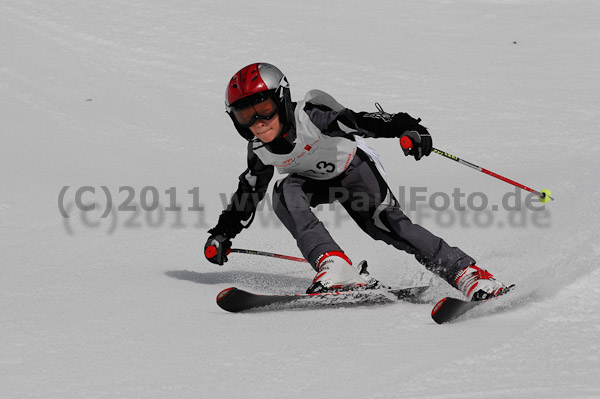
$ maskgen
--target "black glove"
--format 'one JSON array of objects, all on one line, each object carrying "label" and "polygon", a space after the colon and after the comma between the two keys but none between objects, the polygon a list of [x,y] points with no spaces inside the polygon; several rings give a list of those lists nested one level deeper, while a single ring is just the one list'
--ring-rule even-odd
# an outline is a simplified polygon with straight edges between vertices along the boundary
[{"label": "black glove", "polygon": [[208,238],[204,248],[205,252],[205,257],[212,263],[220,265],[223,265],[223,263],[228,261],[227,256],[232,244],[230,240],[226,236],[222,234],[212,235]]},{"label": "black glove", "polygon": [[412,130],[406,131],[400,136],[400,144],[406,156],[411,155],[418,161],[424,156],[429,156],[433,148],[432,144],[432,140],[431,136],[425,127],[418,125]]}]

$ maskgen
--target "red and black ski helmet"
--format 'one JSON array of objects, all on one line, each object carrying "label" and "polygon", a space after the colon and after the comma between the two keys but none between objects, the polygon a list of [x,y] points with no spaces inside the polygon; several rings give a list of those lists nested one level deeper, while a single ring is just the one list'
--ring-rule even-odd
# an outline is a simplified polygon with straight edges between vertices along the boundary
[{"label": "red and black ski helmet", "polygon": [[226,111],[231,118],[237,130],[246,140],[250,140],[254,137],[249,128],[240,126],[233,115],[233,110],[247,107],[260,102],[269,97],[273,98],[278,106],[279,117],[281,122],[284,126],[284,131],[293,121],[293,106],[290,93],[289,84],[285,75],[276,66],[266,63],[255,63],[247,66],[238,71],[231,79],[228,84],[225,95],[225,101]]}]

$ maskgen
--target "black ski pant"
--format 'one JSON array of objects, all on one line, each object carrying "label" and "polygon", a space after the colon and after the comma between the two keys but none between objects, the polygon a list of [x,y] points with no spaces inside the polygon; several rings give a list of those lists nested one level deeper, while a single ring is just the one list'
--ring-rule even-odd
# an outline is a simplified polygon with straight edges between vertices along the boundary
[{"label": "black ski pant", "polygon": [[339,176],[329,180],[316,180],[293,174],[277,182],[273,192],[273,204],[275,213],[296,240],[300,251],[315,270],[318,257],[325,252],[342,250],[334,240],[321,221],[316,217],[311,208],[323,204],[328,204],[338,200],[354,221],[369,235],[374,239],[383,241],[412,255],[429,270],[437,274],[455,287],[454,281],[459,271],[470,265],[475,264],[475,260],[456,247],[451,247],[442,239],[436,236],[421,226],[413,223],[401,210],[397,201],[372,159],[359,148],[356,155],[346,171]]}]

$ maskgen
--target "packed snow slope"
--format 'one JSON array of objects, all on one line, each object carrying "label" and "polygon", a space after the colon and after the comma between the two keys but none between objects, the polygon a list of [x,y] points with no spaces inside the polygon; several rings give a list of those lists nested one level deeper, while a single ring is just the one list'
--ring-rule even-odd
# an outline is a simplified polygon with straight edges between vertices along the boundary
[{"label": "packed snow slope", "polygon": [[[479,397],[600,397],[600,351],[600,292],[598,207],[599,190],[600,1],[544,1],[286,1],[64,1],[2,0],[0,4],[0,390],[2,398],[99,398],[326,397],[330,398]],[[228,315],[214,304],[217,293],[230,285],[266,294],[303,292],[314,274],[306,264],[237,254],[223,268],[210,264],[203,257],[203,244],[245,166],[246,146],[223,111],[223,93],[229,77],[240,68],[255,61],[273,62],[287,74],[296,101],[312,88],[322,89],[353,110],[375,111],[376,101],[388,112],[404,111],[423,119],[438,148],[537,189],[551,189],[555,201],[543,207],[517,195],[511,186],[434,154],[418,162],[402,155],[396,140],[368,140],[380,152],[392,187],[413,219],[471,255],[503,281],[516,284],[513,308],[439,327],[430,318],[431,303]],[[317,210],[352,260],[369,259],[372,275],[391,285],[431,284],[428,301],[459,294],[425,270],[410,256],[368,238],[336,207]],[[300,255],[292,238],[274,217],[267,200],[252,226],[233,241],[236,247]]]}]

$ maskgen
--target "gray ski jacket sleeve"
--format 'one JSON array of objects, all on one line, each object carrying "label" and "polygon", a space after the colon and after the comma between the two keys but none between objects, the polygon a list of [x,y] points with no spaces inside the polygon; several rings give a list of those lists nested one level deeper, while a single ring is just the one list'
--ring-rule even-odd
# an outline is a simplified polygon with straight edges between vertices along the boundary
[{"label": "gray ski jacket sleeve", "polygon": [[260,201],[264,198],[269,184],[274,174],[274,167],[271,165],[266,165],[252,152],[252,142],[248,142],[248,149],[247,168],[239,177],[239,182],[237,190],[232,196],[228,206],[222,213],[219,218],[217,225],[208,232],[213,235],[222,234],[229,238],[233,238],[252,223],[256,209]]},{"label": "gray ski jacket sleeve", "polygon": [[390,114],[383,111],[379,106],[379,112],[356,112],[348,108],[344,108],[338,111],[332,109],[325,105],[310,103],[306,105],[305,110],[313,123],[321,129],[325,134],[337,136],[338,135],[357,135],[364,138],[394,138],[400,137],[406,130],[415,130],[421,132],[426,132],[426,128],[419,124],[420,119],[416,119],[406,113],[402,113]]}]

